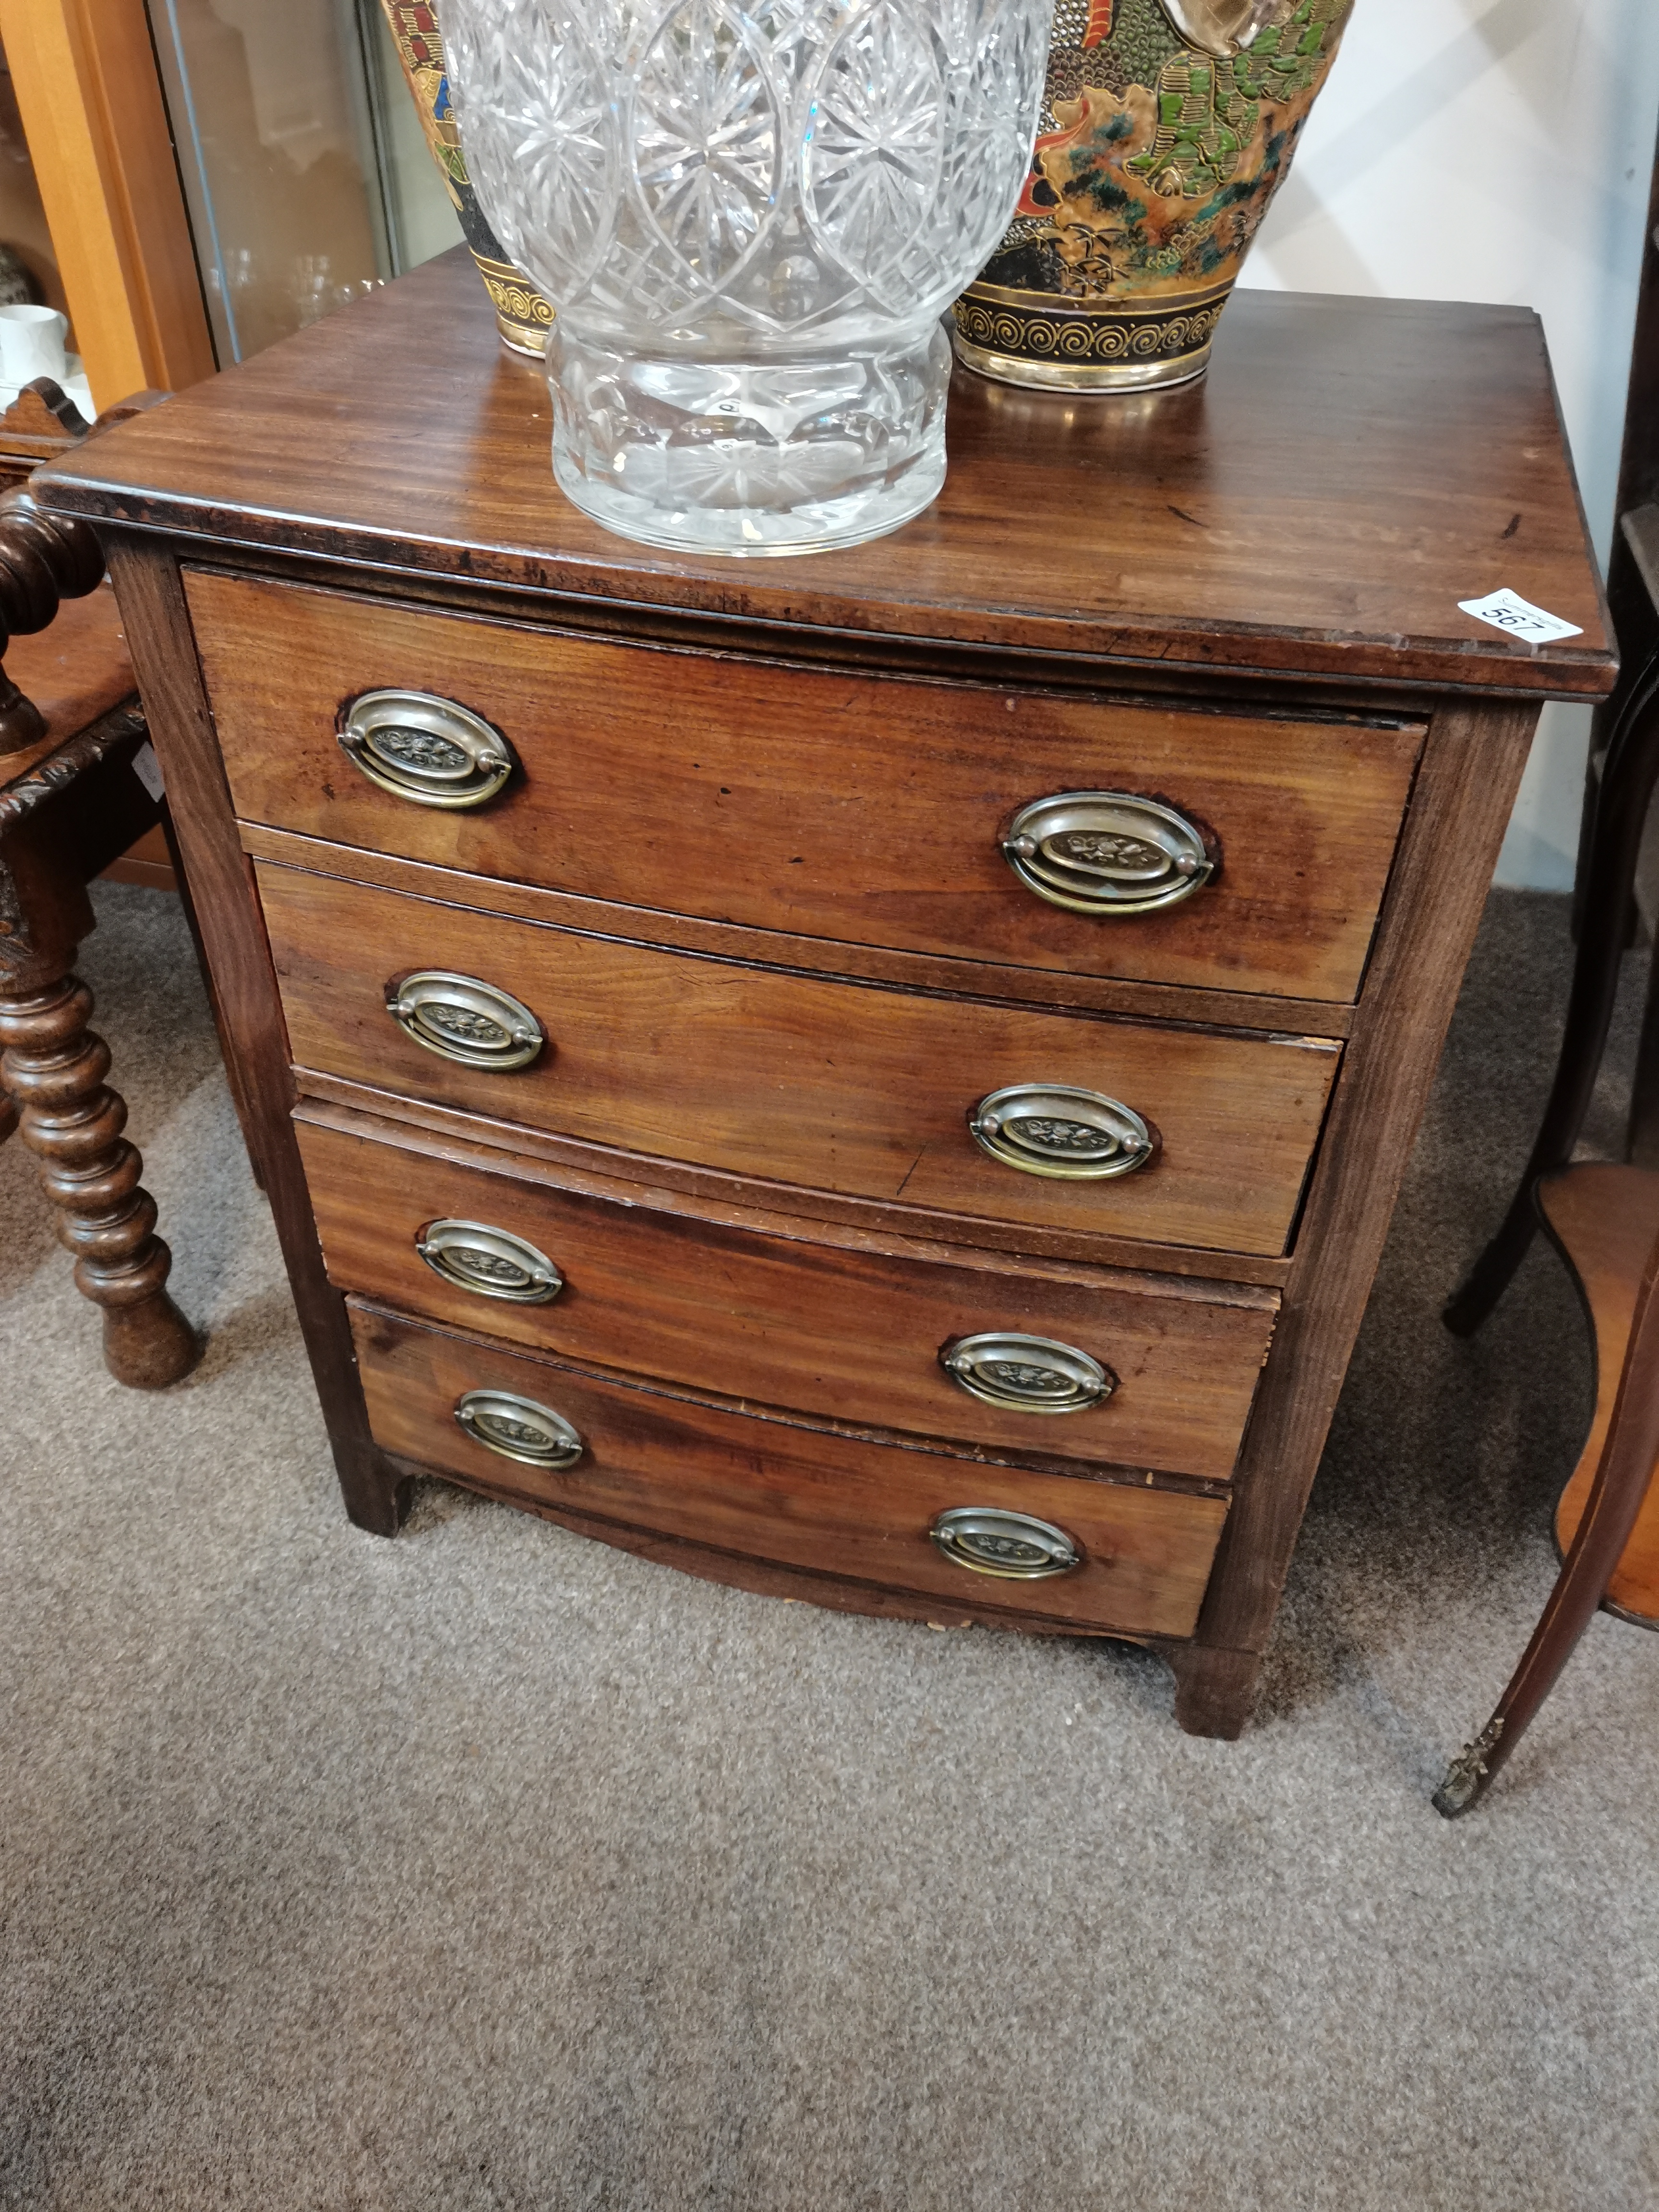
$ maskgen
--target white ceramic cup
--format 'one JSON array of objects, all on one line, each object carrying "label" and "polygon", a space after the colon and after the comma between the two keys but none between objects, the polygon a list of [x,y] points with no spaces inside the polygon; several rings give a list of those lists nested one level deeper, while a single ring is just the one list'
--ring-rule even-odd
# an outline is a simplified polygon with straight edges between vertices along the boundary
[{"label": "white ceramic cup", "polygon": [[40,305],[21,304],[0,307],[0,382],[21,387],[38,378],[49,377],[61,383],[67,373],[66,341],[70,326],[63,313]]}]

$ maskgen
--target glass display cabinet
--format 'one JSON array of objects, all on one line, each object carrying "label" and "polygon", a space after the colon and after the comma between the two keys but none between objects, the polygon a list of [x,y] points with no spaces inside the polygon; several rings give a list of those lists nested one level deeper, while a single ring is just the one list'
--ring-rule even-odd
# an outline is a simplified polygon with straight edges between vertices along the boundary
[{"label": "glass display cabinet", "polygon": [[459,241],[461,234],[443,181],[429,159],[378,0],[149,0],[150,26],[218,363],[241,360],[359,294]]},{"label": "glass display cabinet", "polygon": [[0,43],[67,310],[100,407],[143,387],[178,390],[252,353],[460,240],[447,184],[430,161],[378,0],[0,0]]}]

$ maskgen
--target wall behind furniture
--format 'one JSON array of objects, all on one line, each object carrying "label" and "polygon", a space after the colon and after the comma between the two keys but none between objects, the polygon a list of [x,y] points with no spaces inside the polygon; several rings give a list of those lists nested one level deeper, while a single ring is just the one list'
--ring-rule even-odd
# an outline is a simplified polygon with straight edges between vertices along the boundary
[{"label": "wall behind furniture", "polygon": [[[1268,288],[1528,304],[1542,316],[1592,529],[1604,563],[1610,533],[1641,246],[1659,118],[1659,6],[1655,0],[1358,0],[1341,55],[1310,122],[1297,163],[1265,226],[1243,281]],[[1583,709],[1547,707],[1497,872],[1499,883],[1565,890],[1572,883],[1589,718]],[[1504,580],[1472,577],[1472,594]]]}]

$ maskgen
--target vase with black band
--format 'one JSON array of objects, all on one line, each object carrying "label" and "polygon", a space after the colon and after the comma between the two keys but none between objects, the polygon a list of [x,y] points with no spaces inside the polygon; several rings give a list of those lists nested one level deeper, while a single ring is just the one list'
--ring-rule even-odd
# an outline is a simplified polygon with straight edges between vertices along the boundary
[{"label": "vase with black band", "polygon": [[978,371],[1012,383],[1073,391],[1137,389],[1188,382],[1206,368],[1216,325],[1331,66],[1353,0],[1056,0],[1043,107],[1030,173],[1016,213],[990,262],[954,307],[957,355]]},{"label": "vase with black band", "polygon": [[554,313],[551,304],[506,254],[479,207],[468,173],[450,97],[447,59],[434,0],[380,0],[430,152],[443,174],[465,237],[494,306],[502,341],[514,351],[544,356]]}]

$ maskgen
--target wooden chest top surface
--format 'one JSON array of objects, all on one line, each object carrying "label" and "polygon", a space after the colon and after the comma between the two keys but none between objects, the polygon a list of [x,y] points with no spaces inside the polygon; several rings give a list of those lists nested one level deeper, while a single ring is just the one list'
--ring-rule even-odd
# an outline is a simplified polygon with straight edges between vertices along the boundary
[{"label": "wooden chest top surface", "polygon": [[[504,354],[477,276],[459,250],[98,440],[35,480],[43,505],[216,541],[518,591],[767,626],[1202,670],[1290,673],[1346,683],[1560,696],[1605,694],[1616,668],[1538,319],[1522,308],[1242,292],[1227,309],[1206,380],[1167,394],[1092,398],[1022,392],[959,372],[950,404],[950,477],[937,505],[896,535],[813,559],[734,561],[655,551],[606,534],[564,501],[550,479],[549,399],[536,366]],[[1520,646],[1460,611],[1458,603],[1505,586],[1581,628],[1582,635],[1541,648]]]}]

